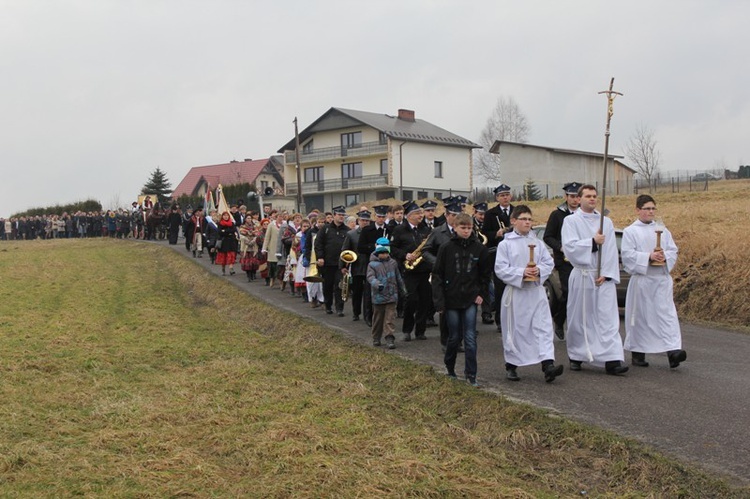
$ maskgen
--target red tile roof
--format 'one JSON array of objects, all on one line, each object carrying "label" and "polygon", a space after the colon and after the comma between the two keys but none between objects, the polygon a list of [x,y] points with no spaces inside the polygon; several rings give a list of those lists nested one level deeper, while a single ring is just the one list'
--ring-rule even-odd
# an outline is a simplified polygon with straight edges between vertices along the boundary
[{"label": "red tile roof", "polygon": [[269,157],[264,159],[248,161],[236,161],[224,164],[193,167],[182,180],[173,191],[172,196],[176,198],[184,194],[193,195],[203,180],[207,181],[212,189],[215,189],[220,182],[223,185],[230,185],[247,182],[252,184],[269,161]]}]

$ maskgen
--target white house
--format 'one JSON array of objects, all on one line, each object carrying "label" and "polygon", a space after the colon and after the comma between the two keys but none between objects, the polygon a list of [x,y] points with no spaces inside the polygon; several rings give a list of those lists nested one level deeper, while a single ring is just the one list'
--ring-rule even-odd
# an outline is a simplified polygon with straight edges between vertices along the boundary
[{"label": "white house", "polygon": [[[339,108],[331,108],[299,134],[300,152],[300,172],[303,200],[306,210],[314,208],[327,210],[336,205],[355,206],[362,203],[391,198],[414,200],[459,194],[468,195],[472,189],[472,151],[481,146],[416,117],[414,111],[401,109],[396,116]],[[285,158],[284,175],[286,196],[296,196],[298,191],[295,145],[297,141],[293,138],[278,150]]]},{"label": "white house", "polygon": [[[521,194],[527,181],[532,181],[544,197],[553,197],[562,195],[562,186],[566,183],[573,181],[592,184],[601,189],[603,178],[603,153],[588,152],[497,140],[489,151],[499,155],[503,183],[509,185],[515,193]],[[609,155],[606,190],[608,194],[633,194],[635,170],[621,162],[622,156]]]}]

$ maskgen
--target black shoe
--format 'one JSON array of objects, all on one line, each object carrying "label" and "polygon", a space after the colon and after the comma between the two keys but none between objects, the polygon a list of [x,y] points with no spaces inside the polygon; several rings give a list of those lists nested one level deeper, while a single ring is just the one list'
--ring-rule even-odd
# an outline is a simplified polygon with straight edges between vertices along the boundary
[{"label": "black shoe", "polygon": [[352,320],[355,321],[359,321],[360,319],[359,315],[354,315]]},{"label": "black shoe", "polygon": [[668,353],[669,364],[670,368],[675,368],[679,366],[681,362],[685,361],[687,356],[685,350],[675,350]]},{"label": "black shoe", "polygon": [[408,342],[410,342],[412,338],[411,337],[411,333],[403,333],[403,341]]},{"label": "black shoe", "polygon": [[571,360],[570,363],[569,367],[571,371],[581,371],[582,369],[581,364],[583,363],[580,361],[575,361]]},{"label": "black shoe", "polygon": [[645,353],[633,352],[632,354],[631,361],[632,365],[640,367],[648,367],[649,363],[645,360]]},{"label": "black shoe", "polygon": [[565,340],[564,325],[561,325],[555,324],[554,329],[555,336],[560,340]]},{"label": "black shoe", "polygon": [[446,376],[454,380],[457,380],[457,376],[455,372],[453,371],[448,371],[446,374]]},{"label": "black shoe", "polygon": [[510,369],[506,370],[506,378],[511,381],[519,381],[520,379],[516,371],[516,369]]},{"label": "black shoe", "polygon": [[345,313],[344,315],[343,311],[338,311],[340,312],[337,312],[338,317],[344,317]]},{"label": "black shoe", "polygon": [[380,346],[381,346],[381,342],[378,338],[378,340],[373,340],[373,346],[377,347]]},{"label": "black shoe", "polygon": [[395,338],[392,336],[390,335],[386,337],[386,345],[388,349],[395,349],[396,347],[395,342]]},{"label": "black shoe", "polygon": [[425,334],[417,334],[419,335],[415,335],[415,339],[418,340],[425,340],[427,339]]},{"label": "black shoe", "polygon": [[482,319],[481,319],[483,324],[493,324],[494,322],[494,320],[491,314],[486,314],[488,315],[482,315]]},{"label": "black shoe", "polygon": [[426,327],[430,328],[432,327],[436,327],[439,325],[433,320],[435,319],[428,319],[426,322]]},{"label": "black shoe", "polygon": [[333,314],[333,311],[331,309],[327,309],[326,308],[325,313],[331,315],[329,314]]},{"label": "black shoe", "polygon": [[552,382],[555,378],[563,373],[564,369],[562,365],[555,366],[550,364],[544,371],[544,377],[546,382]]},{"label": "black shoe", "polygon": [[368,319],[365,319],[364,321],[367,326],[368,327],[372,327],[372,321]]},{"label": "black shoe", "polygon": [[606,373],[610,375],[621,375],[625,373],[629,370],[629,367],[618,361],[613,361],[610,365],[610,362],[605,363],[606,367],[605,368]]},{"label": "black shoe", "polygon": [[474,387],[480,387],[479,383],[477,382],[475,377],[471,376],[467,376],[466,379],[468,384],[469,384]]}]

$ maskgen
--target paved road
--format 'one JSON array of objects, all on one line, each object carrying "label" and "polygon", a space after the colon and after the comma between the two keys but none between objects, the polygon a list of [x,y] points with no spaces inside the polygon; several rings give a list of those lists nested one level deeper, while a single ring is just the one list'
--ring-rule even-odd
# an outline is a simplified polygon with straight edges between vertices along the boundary
[{"label": "paved road", "polygon": [[[688,360],[677,369],[669,369],[666,356],[648,355],[649,368],[634,367],[623,377],[608,376],[600,369],[585,366],[581,372],[571,372],[566,368],[565,374],[550,384],[544,383],[539,365],[519,368],[520,382],[509,382],[505,378],[501,339],[494,326],[478,324],[478,379],[485,389],[494,390],[511,398],[532,403],[578,420],[609,429],[652,445],[670,455],[693,462],[710,470],[729,475],[739,484],[750,484],[750,336],[725,330],[708,328],[682,323],[683,347],[688,353]],[[260,282],[247,283],[243,273],[221,278],[220,267],[211,267],[208,258],[194,259],[220,278],[226,279],[250,294],[282,308],[304,315],[339,330],[355,342],[371,345],[370,333],[363,321],[352,322],[350,303],[346,305],[346,317],[325,314],[321,308],[313,310],[301,300],[277,289],[270,291]],[[428,328],[428,341],[403,342],[397,333],[397,349],[389,352],[432,366],[444,373],[438,328]],[[564,342],[556,341],[556,357],[560,362],[567,358]],[[456,371],[462,373],[463,361],[459,355]],[[183,256],[187,255],[182,244],[174,248]]]}]

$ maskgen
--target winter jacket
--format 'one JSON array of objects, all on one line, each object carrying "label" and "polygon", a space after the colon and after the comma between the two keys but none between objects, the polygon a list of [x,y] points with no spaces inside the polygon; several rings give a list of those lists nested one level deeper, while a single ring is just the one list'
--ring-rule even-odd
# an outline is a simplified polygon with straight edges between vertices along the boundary
[{"label": "winter jacket", "polygon": [[382,260],[374,253],[372,253],[367,268],[367,281],[370,285],[372,289],[372,304],[379,305],[398,302],[400,292],[405,298],[406,292],[404,283],[398,268],[398,264],[394,259],[390,257],[386,260]]},{"label": "winter jacket", "polygon": [[448,309],[464,309],[473,304],[477,296],[487,296],[487,290],[493,268],[493,263],[486,247],[477,240],[473,233],[468,239],[461,238],[456,235],[448,242],[440,246],[432,274],[433,301],[436,311],[442,311]]}]

